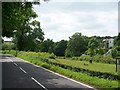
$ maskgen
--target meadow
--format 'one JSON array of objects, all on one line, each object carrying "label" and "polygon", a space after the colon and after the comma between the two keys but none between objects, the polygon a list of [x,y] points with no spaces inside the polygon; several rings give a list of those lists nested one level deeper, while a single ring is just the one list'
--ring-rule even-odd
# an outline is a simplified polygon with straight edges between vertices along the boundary
[{"label": "meadow", "polygon": [[87,61],[80,61],[76,60],[64,59],[49,59],[50,61],[63,64],[68,65],[75,67],[87,69],[94,71],[106,72],[109,73],[113,74],[117,74],[116,69],[116,64],[112,64],[100,63],[95,63],[97,62],[90,63]]}]

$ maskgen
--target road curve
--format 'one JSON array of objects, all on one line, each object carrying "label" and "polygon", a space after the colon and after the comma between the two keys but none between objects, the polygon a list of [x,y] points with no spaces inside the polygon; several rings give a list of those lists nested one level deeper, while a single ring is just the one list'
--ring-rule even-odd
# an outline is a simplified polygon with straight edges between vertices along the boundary
[{"label": "road curve", "polygon": [[59,74],[53,72],[49,70],[45,69],[44,68],[27,62],[23,60],[12,56],[6,55],[5,55],[0,59],[0,63],[2,63],[2,86],[3,90],[5,89],[3,88],[34,88],[34,89],[36,88],[45,90],[58,89],[63,89],[61,88],[68,89],[74,89],[74,90],[76,89],[91,90],[89,89],[94,90],[94,88],[90,86],[84,84],[68,78]]}]

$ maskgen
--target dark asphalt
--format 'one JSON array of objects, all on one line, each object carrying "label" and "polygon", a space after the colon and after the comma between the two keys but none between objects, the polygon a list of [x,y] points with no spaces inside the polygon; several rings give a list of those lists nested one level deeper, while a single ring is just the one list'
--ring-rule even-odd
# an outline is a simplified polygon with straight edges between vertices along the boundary
[{"label": "dark asphalt", "polygon": [[2,86],[3,90],[5,88],[32,88],[47,89],[45,90],[60,88],[77,89],[77,88],[81,90],[81,89],[85,89],[86,90],[86,89],[90,90],[90,87],[85,85],[83,85],[79,83],[77,83],[73,81],[60,76],[46,70],[41,67],[36,66],[32,64],[26,62],[18,58],[14,57],[9,57],[5,55],[4,54],[4,58],[3,56],[1,60],[0,58],[0,63],[2,63]]}]

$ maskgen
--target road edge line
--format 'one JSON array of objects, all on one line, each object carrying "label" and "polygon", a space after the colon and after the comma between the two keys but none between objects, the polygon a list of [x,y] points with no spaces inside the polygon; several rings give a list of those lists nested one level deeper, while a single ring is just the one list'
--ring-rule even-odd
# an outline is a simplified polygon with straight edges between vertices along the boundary
[{"label": "road edge line", "polygon": [[46,90],[49,90],[39,82],[33,77],[30,78],[40,86]]}]

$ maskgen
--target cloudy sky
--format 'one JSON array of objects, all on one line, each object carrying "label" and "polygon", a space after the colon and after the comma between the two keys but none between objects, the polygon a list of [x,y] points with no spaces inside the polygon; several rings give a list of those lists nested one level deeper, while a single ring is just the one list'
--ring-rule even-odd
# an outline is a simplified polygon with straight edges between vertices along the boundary
[{"label": "cloudy sky", "polygon": [[[36,5],[35,4],[34,9],[38,15],[37,21],[38,19],[41,23],[41,27],[45,34],[45,38],[47,39],[48,38],[53,39],[53,41],[59,41],[63,39],[68,40],[70,36],[74,34],[75,32],[79,32],[87,36],[95,36],[93,35],[100,36],[114,36],[118,34],[118,4],[117,0],[96,0],[84,0],[84,3],[83,0],[68,0],[51,0],[50,2],[46,3],[42,2],[40,6]],[[104,2],[105,1],[107,2]]]},{"label": "cloudy sky", "polygon": [[[59,41],[63,39],[68,40],[69,40],[68,36],[69,37],[75,33],[75,32],[79,32],[87,36],[95,36],[93,35],[100,36],[114,36],[118,34],[118,4],[117,0],[97,0],[95,3],[95,0],[92,0],[88,2],[88,0],[84,0],[84,3],[83,0],[72,0],[68,2],[68,0],[51,0],[50,2],[46,3],[42,2],[40,6],[36,5],[35,4],[34,9],[38,15],[37,21],[38,19],[41,23],[41,27],[45,34],[45,39],[49,38],[52,39],[54,40],[52,41]],[[104,2],[105,1],[107,2]]]}]

